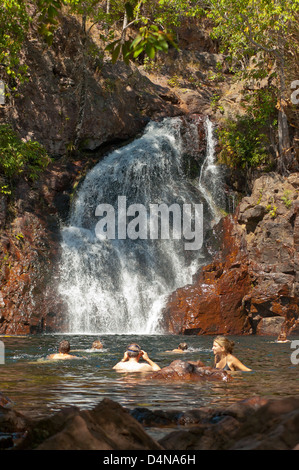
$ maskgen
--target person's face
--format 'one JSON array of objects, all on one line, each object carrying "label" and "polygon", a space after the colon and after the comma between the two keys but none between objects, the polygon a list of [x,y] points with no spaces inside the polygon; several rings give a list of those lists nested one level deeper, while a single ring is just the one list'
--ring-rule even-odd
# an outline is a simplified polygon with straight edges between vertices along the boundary
[{"label": "person's face", "polygon": [[214,354],[215,355],[220,354],[224,352],[224,347],[222,347],[215,341],[214,341],[212,349]]}]

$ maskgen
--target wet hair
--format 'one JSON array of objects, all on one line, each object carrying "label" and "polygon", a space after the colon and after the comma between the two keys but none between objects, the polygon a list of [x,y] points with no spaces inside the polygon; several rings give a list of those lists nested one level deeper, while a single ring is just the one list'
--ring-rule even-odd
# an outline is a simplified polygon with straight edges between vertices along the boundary
[{"label": "wet hair", "polygon": [[60,342],[59,347],[59,351],[60,353],[67,354],[70,350],[70,345],[69,341],[65,340],[64,340]]},{"label": "wet hair", "polygon": [[187,343],[181,343],[178,345],[178,349],[184,350],[188,349],[188,347]]},{"label": "wet hair", "polygon": [[138,357],[141,351],[141,348],[138,344],[134,343],[132,344],[130,344],[127,348],[127,352],[129,357]]},{"label": "wet hair", "polygon": [[234,346],[235,343],[224,336],[218,336],[214,339],[214,343],[215,342],[222,347],[224,347],[225,352],[229,354],[232,354]]},{"label": "wet hair", "polygon": [[92,348],[97,349],[102,349],[103,347],[103,346],[100,340],[97,340],[92,343]]}]

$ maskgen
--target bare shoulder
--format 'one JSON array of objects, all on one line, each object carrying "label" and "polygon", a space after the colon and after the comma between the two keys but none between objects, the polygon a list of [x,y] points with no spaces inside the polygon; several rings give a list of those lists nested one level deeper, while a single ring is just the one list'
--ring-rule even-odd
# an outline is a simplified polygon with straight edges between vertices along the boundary
[{"label": "bare shoulder", "polygon": [[235,370],[250,371],[252,370],[250,369],[243,364],[237,357],[232,355],[233,354],[229,354],[227,357],[227,362],[230,368]]}]

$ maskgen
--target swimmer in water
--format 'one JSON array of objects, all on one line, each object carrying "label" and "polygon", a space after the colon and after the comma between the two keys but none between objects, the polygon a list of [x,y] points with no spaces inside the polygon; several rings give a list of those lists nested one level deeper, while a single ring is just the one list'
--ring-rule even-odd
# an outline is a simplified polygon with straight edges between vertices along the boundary
[{"label": "swimmer in water", "polygon": [[177,348],[174,349],[170,351],[166,351],[168,354],[168,352],[181,353],[187,352],[188,347],[187,343],[180,343]]},{"label": "swimmer in water", "polygon": [[[126,351],[125,351],[123,359],[112,368],[122,372],[146,372],[157,371],[161,369],[160,366],[155,363],[149,358],[147,353],[141,349],[138,344],[133,343],[128,346]],[[147,363],[138,363],[142,357]]]},{"label": "swimmer in water", "polygon": [[69,341],[65,340],[62,340],[59,345],[59,349],[58,353],[50,354],[52,355],[47,356],[47,360],[52,360],[71,359],[81,359],[81,357],[76,356],[69,354],[70,350],[70,345]]},{"label": "swimmer in water", "polygon": [[97,340],[92,343],[92,347],[91,350],[94,351],[100,350],[103,349],[103,345],[100,340]]},{"label": "swimmer in water", "polygon": [[291,341],[287,339],[287,336],[285,332],[281,332],[283,333],[280,333],[278,337],[276,342],[279,343],[284,343],[289,342]]},{"label": "swimmer in water", "polygon": [[223,336],[219,336],[214,339],[212,350],[215,356],[214,366],[215,368],[227,371],[234,371],[238,370],[243,371],[251,371],[251,369],[247,367],[240,361],[234,356],[233,357],[232,353],[234,346],[234,342],[229,340]]}]

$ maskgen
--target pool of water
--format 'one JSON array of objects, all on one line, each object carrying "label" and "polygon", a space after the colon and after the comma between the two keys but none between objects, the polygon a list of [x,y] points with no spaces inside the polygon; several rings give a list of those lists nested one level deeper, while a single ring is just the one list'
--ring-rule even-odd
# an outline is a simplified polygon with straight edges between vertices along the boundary
[{"label": "pool of water", "polygon": [[[212,346],[213,336],[187,336],[150,335],[146,336],[108,335],[99,336],[83,335],[42,335],[22,337],[0,337],[5,346],[5,364],[0,365],[0,390],[14,402],[14,409],[32,417],[44,417],[67,406],[74,405],[82,409],[91,409],[104,398],[111,399],[130,409],[141,407],[164,410],[177,409],[184,410],[198,408],[203,406],[222,407],[247,397],[258,396],[274,398],[299,395],[299,365],[292,364],[291,355],[295,351],[293,343],[275,343],[276,338],[251,336],[241,337],[231,337],[235,342],[235,355],[254,371],[233,373],[235,379],[230,383],[214,382],[164,382],[146,379],[146,375],[134,374],[125,374],[112,370],[113,365],[120,360],[127,345],[134,340],[148,353],[150,358],[162,367],[166,366],[175,359],[200,360],[211,366],[213,362]],[[68,339],[75,354],[82,356],[82,360],[52,361],[44,361],[47,355],[57,351],[57,347],[61,339]],[[175,348],[181,341],[188,342],[188,351],[183,354],[174,354],[165,351]],[[89,352],[92,342],[99,337],[105,348],[97,353]],[[292,337],[292,341],[298,341],[299,337]]]}]

